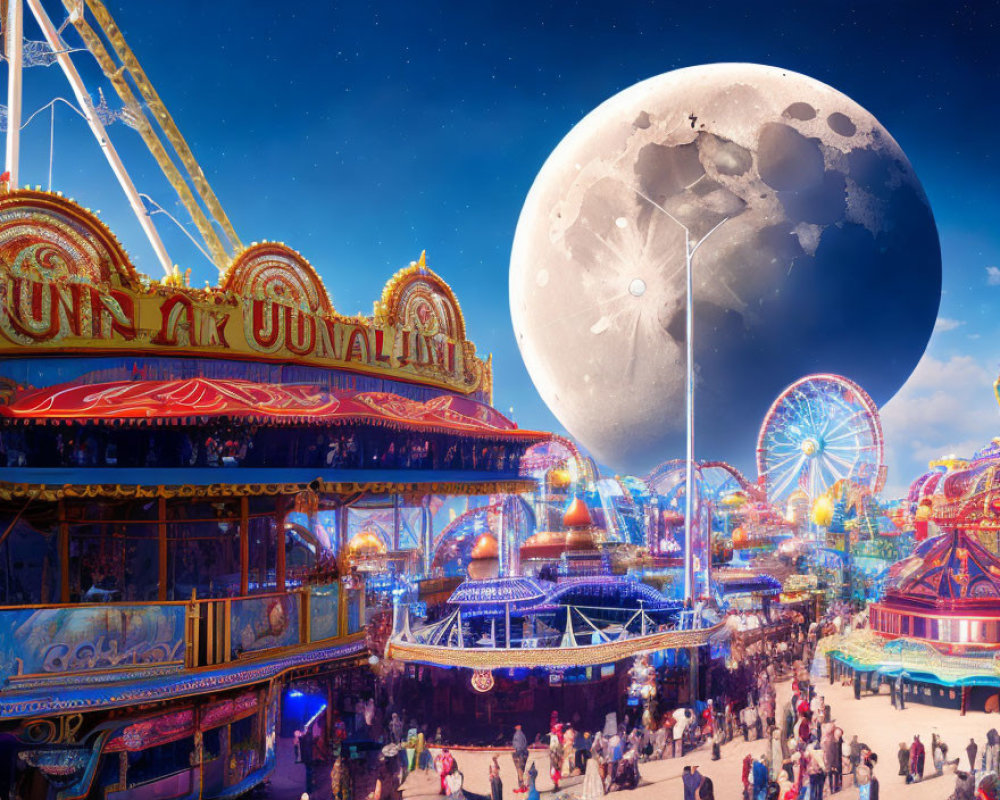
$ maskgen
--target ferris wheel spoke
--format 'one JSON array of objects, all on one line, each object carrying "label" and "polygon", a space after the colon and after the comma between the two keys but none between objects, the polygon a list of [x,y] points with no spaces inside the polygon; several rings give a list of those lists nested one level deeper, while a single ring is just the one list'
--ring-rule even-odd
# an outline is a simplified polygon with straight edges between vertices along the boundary
[{"label": "ferris wheel spoke", "polygon": [[766,475],[779,468],[791,461],[802,456],[801,452],[797,447],[796,450],[769,466],[762,474]]},{"label": "ferris wheel spoke", "polygon": [[850,472],[855,462],[852,462],[828,452],[824,452],[823,457],[839,465]]},{"label": "ferris wheel spoke", "polygon": [[818,491],[816,471],[816,460],[811,460],[807,465],[800,484],[804,484],[803,488],[806,490],[811,499],[817,497],[819,493]]},{"label": "ferris wheel spoke", "polygon": [[825,439],[828,435],[830,427],[835,421],[835,417],[833,414],[827,413],[824,417],[822,428],[820,432],[820,437]]},{"label": "ferris wheel spoke", "polygon": [[831,436],[846,425],[850,423],[860,416],[863,412],[859,411],[855,411],[842,419],[831,431],[830,429],[828,436]]},{"label": "ferris wheel spoke", "polygon": [[837,481],[848,476],[843,471],[836,468],[836,464],[826,457],[819,459],[821,465],[820,469],[825,471],[826,475],[830,476],[828,481],[824,475],[824,482],[826,487],[830,486]]},{"label": "ferris wheel spoke", "polygon": [[825,437],[823,441],[827,444],[834,443],[846,439],[859,436],[862,432],[852,428],[844,433],[834,437]]},{"label": "ferris wheel spoke", "polygon": [[795,465],[790,468],[784,473],[780,479],[776,480],[773,494],[775,498],[779,497],[791,483],[801,472],[801,468],[807,457],[803,453],[799,458]]},{"label": "ferris wheel spoke", "polygon": [[835,447],[825,447],[823,451],[830,453],[839,454],[843,457],[854,458],[861,452],[863,452],[863,448],[857,447],[837,446]]},{"label": "ferris wheel spoke", "polygon": [[810,433],[816,433],[818,427],[814,413],[814,404],[809,397],[803,397],[801,415],[808,418],[810,429]]},{"label": "ferris wheel spoke", "polygon": [[817,497],[826,492],[832,482],[827,480],[823,470],[822,462],[818,461],[815,462],[814,473],[815,486],[812,497]]},{"label": "ferris wheel spoke", "polygon": [[832,458],[829,453],[824,453],[823,458],[823,464],[834,477],[834,482],[843,478],[849,478],[854,469],[854,465],[848,461],[838,458]]}]

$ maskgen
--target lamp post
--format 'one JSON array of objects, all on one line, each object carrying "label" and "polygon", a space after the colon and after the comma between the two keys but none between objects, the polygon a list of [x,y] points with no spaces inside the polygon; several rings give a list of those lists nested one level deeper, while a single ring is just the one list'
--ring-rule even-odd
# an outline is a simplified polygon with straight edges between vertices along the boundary
[{"label": "lamp post", "polygon": [[684,601],[693,600],[694,587],[693,546],[694,537],[692,527],[694,481],[693,477],[694,463],[694,346],[693,271],[692,267],[694,255],[703,243],[730,218],[726,216],[698,240],[694,241],[689,229],[668,211],[635,188],[636,194],[665,215],[682,229],[685,235],[686,301],[686,371],[685,390],[686,412],[686,464],[685,487],[685,551],[684,574]]}]

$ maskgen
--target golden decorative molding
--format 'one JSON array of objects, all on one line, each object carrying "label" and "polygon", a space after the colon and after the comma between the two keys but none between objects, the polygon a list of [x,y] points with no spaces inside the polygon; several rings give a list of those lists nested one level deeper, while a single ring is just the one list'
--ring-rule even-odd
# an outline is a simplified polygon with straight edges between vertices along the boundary
[{"label": "golden decorative molding", "polygon": [[22,483],[0,483],[0,500],[14,500],[31,498],[45,502],[55,502],[62,499],[94,499],[219,498],[245,496],[267,496],[290,495],[313,488],[319,493],[337,495],[414,493],[424,495],[436,494],[453,495],[519,494],[532,491],[535,487],[534,481],[529,479],[511,479],[468,482],[329,482],[320,480],[306,483],[264,483],[161,486],[110,484],[53,485]]},{"label": "golden decorative molding", "polygon": [[462,311],[449,285],[417,262],[391,277],[371,317],[336,314],[323,283],[307,260],[292,248],[273,242],[254,243],[237,254],[218,287],[190,288],[178,271],[160,283],[138,274],[116,238],[95,215],[57,194],[20,189],[0,196],[0,356],[32,357],[68,354],[195,357],[306,365],[419,384],[489,398],[492,388],[491,361],[477,358],[475,345],[467,340]]}]

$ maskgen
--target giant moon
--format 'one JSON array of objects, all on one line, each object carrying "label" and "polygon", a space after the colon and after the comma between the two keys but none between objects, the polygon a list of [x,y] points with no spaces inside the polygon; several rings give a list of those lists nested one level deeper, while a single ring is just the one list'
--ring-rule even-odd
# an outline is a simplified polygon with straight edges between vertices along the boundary
[{"label": "giant moon", "polygon": [[915,172],[898,144],[872,114],[837,90],[799,73],[753,64],[712,64],[673,71],[631,86],[599,106],[572,129],[544,164],[526,198],[512,245],[509,303],[517,342],[536,389],[557,418],[602,464],[640,475],[662,460],[684,456],[686,235],[693,248],[696,457],[752,465],[757,430],[769,404],[786,385],[808,373],[833,372],[858,381],[881,406],[903,385],[923,353],[937,315],[941,285],[940,247],[932,212]]}]

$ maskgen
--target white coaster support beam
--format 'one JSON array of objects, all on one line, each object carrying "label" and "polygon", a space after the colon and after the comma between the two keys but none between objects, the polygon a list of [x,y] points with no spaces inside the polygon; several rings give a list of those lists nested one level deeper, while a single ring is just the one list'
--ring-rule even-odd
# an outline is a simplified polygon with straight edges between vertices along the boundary
[{"label": "white coaster support beam", "polygon": [[[59,64],[72,88],[77,101],[95,137],[125,194],[139,223],[147,237],[166,275],[172,275],[172,265],[164,245],[127,171],[98,116],[82,80],[63,44],[57,30],[44,9],[40,0],[26,0]],[[10,150],[10,141],[8,137],[8,158]]]}]

